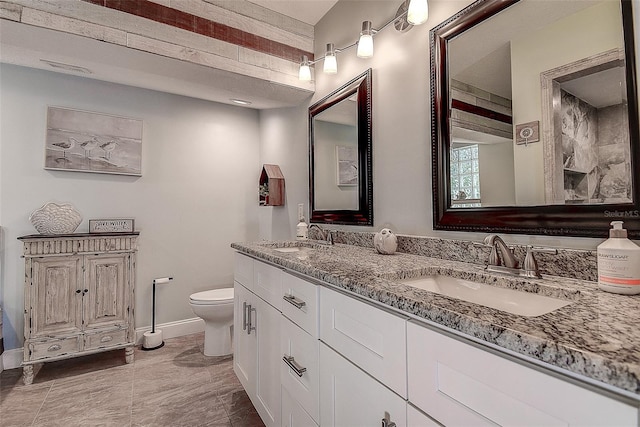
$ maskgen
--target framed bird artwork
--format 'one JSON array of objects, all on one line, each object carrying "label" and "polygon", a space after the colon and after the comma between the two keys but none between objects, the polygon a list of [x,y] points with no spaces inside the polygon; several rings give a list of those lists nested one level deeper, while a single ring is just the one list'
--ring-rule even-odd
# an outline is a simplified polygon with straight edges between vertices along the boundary
[{"label": "framed bird artwork", "polygon": [[78,110],[61,107],[49,106],[47,110],[47,121],[45,159],[45,169],[84,172],[131,175],[141,176],[142,141],[143,121],[139,119],[123,117],[101,113]]}]

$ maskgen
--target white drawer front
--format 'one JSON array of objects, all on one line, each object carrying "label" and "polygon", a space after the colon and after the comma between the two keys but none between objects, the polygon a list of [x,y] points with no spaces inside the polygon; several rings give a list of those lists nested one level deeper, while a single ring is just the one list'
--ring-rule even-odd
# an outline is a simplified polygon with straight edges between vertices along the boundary
[{"label": "white drawer front", "polygon": [[392,314],[326,288],[322,287],[320,291],[320,336],[322,340],[357,365],[406,399],[407,393],[406,346],[406,319]]},{"label": "white drawer front", "polygon": [[281,284],[282,276],[284,273],[282,269],[260,262],[254,262],[254,269],[253,292],[281,312],[282,301],[281,290]]},{"label": "white drawer front", "polygon": [[32,361],[33,360],[43,359],[61,356],[63,355],[77,353],[81,351],[81,335],[77,335],[66,338],[45,340],[41,341],[35,341],[29,342],[28,347],[30,351],[30,355],[28,360]]},{"label": "white drawer front", "polygon": [[240,253],[236,252],[234,259],[234,280],[240,283],[250,290],[253,290],[254,270],[254,259]]},{"label": "white drawer front", "polygon": [[299,326],[314,337],[318,338],[318,299],[319,287],[316,285],[289,274],[282,274],[282,313]]},{"label": "white drawer front", "polygon": [[282,390],[282,427],[317,427],[317,424],[291,396],[284,387]]},{"label": "white drawer front", "polygon": [[406,410],[406,401],[331,349],[324,344],[320,342],[320,426],[325,427],[352,427],[381,426],[383,418],[399,427],[407,427]]},{"label": "white drawer front", "polygon": [[[319,378],[318,365],[318,347],[319,341],[291,322],[286,317],[281,316],[281,351],[283,359],[281,365],[281,381],[282,387],[290,392],[310,416],[317,422],[319,421],[318,385]],[[289,363],[285,362],[284,358],[288,358]]]},{"label": "white drawer front", "polygon": [[117,330],[104,331],[93,333],[87,333],[85,336],[85,345],[84,349],[87,350],[99,348],[104,348],[127,343],[127,329],[119,329]]},{"label": "white drawer front", "polygon": [[409,401],[445,425],[490,425],[551,426],[587,425],[617,426],[638,425],[638,410],[631,406],[557,378],[448,337],[426,328],[409,322],[407,331],[408,341]]},{"label": "white drawer front", "polygon": [[407,404],[407,426],[412,427],[440,427],[442,426],[415,408],[411,404]]}]

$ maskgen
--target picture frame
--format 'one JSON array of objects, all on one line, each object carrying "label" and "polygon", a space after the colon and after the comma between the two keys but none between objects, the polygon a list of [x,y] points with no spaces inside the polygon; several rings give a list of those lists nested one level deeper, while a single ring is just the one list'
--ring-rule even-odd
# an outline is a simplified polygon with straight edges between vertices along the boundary
[{"label": "picture frame", "polygon": [[539,133],[539,121],[533,121],[528,123],[520,124],[516,125],[516,145],[527,145],[530,143],[537,142],[540,140]]},{"label": "picture frame", "polygon": [[93,233],[97,234],[102,233],[118,233],[133,232],[135,231],[134,224],[134,219],[89,219],[89,233]]},{"label": "picture frame", "polygon": [[358,186],[358,146],[336,146],[336,180],[337,186]]},{"label": "picture frame", "polygon": [[45,169],[54,170],[141,176],[143,120],[138,119],[101,113],[54,106],[48,106],[47,111],[45,149]]}]

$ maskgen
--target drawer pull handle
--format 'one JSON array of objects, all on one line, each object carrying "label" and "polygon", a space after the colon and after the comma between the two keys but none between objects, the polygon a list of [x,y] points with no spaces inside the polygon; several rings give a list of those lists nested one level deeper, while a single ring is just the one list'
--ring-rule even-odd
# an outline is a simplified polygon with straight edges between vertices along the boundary
[{"label": "drawer pull handle", "polygon": [[299,299],[292,295],[285,295],[284,294],[283,299],[293,305],[297,308],[300,309],[306,305],[305,301]]},{"label": "drawer pull handle", "polygon": [[103,336],[100,340],[101,343],[104,343],[109,342],[113,340],[113,337],[111,336]]},{"label": "drawer pull handle", "polygon": [[287,356],[286,353],[283,357],[283,361],[300,377],[302,377],[307,368],[300,366],[295,360],[293,356]]},{"label": "drawer pull handle", "polygon": [[58,351],[62,349],[61,345],[57,344],[53,344],[55,345],[51,345],[48,349],[48,351],[52,352],[54,351]]},{"label": "drawer pull handle", "polygon": [[247,329],[247,303],[245,302],[243,302],[243,331],[246,331]]}]

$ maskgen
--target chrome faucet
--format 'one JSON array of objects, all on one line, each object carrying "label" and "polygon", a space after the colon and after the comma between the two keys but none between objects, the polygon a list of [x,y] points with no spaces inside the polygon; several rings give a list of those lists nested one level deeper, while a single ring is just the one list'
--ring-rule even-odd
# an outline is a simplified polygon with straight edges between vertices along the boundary
[{"label": "chrome faucet", "polygon": [[557,254],[557,249],[528,246],[522,269],[513,252],[498,235],[492,234],[485,238],[483,242],[485,246],[491,246],[491,251],[486,269],[488,271],[504,273],[512,275],[534,278],[542,278],[539,269],[538,264],[534,256],[534,252]]},{"label": "chrome faucet", "polygon": [[311,224],[309,227],[309,231],[310,230],[315,227],[316,228],[317,228],[320,233],[322,240],[328,244],[333,245],[334,243],[333,237],[331,231],[332,230],[323,230],[319,225],[315,224]]},{"label": "chrome faucet", "polygon": [[484,240],[484,244],[492,247],[489,259],[489,265],[493,265],[498,266],[503,265],[509,268],[518,268],[519,264],[518,260],[514,256],[513,252],[499,236],[495,234],[490,234]]}]

